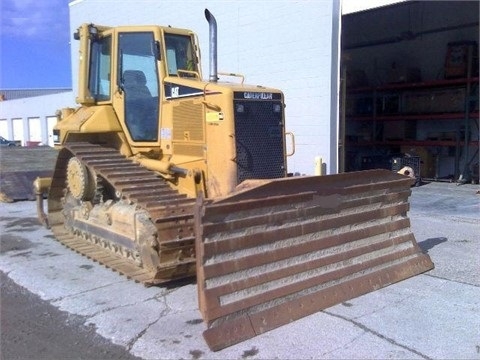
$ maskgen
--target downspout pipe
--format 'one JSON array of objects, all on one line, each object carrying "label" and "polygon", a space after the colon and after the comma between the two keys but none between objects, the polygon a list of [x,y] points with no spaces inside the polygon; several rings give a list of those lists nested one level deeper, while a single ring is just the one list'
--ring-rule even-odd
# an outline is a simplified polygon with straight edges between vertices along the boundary
[{"label": "downspout pipe", "polygon": [[205,9],[205,17],[209,24],[209,59],[210,65],[209,82],[218,82],[217,59],[217,23],[215,18],[208,9]]}]

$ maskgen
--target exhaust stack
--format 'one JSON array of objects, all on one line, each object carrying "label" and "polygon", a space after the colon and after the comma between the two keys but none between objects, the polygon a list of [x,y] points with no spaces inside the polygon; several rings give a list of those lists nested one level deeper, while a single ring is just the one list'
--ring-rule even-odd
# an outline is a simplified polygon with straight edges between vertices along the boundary
[{"label": "exhaust stack", "polygon": [[209,24],[209,59],[210,65],[209,82],[217,82],[218,78],[217,67],[217,25],[215,17],[212,15],[208,9],[205,9],[205,17]]}]

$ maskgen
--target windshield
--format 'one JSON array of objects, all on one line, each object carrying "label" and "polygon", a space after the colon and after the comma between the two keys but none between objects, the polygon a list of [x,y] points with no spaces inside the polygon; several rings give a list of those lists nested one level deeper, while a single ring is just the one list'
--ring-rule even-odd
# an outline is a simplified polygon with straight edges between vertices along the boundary
[{"label": "windshield", "polygon": [[165,34],[166,53],[168,74],[175,76],[179,75],[177,70],[197,71],[197,62],[192,43],[192,37],[185,35]]}]

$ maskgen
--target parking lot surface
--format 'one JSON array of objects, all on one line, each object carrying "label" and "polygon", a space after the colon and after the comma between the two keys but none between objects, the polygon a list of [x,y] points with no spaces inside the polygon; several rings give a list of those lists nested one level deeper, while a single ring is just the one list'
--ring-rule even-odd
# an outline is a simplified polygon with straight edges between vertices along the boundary
[{"label": "parking lot surface", "polygon": [[[35,202],[27,201],[0,204],[0,271],[30,294],[63,312],[80,328],[89,327],[111,344],[119,345],[127,355],[148,359],[359,359],[480,359],[480,208],[480,187],[476,185],[457,186],[449,183],[430,183],[412,189],[410,217],[414,234],[421,248],[430,255],[436,267],[431,271],[332,307],[218,352],[211,352],[201,336],[206,327],[198,310],[196,286],[192,281],[174,286],[146,288],[67,249],[53,239],[51,233],[36,222]],[[95,358],[95,354],[79,351],[74,358]],[[50,331],[47,326],[29,331]],[[2,332],[9,331],[2,326]]]}]

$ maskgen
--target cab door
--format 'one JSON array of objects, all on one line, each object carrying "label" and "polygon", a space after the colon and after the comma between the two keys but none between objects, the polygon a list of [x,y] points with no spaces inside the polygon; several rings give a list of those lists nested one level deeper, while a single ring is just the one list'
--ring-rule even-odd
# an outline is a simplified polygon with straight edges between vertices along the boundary
[{"label": "cab door", "polygon": [[159,93],[158,58],[159,50],[153,31],[119,31],[117,35],[117,93],[115,97],[115,106],[118,114],[123,114],[120,118],[131,141],[139,146],[149,146],[156,145],[159,140]]}]

